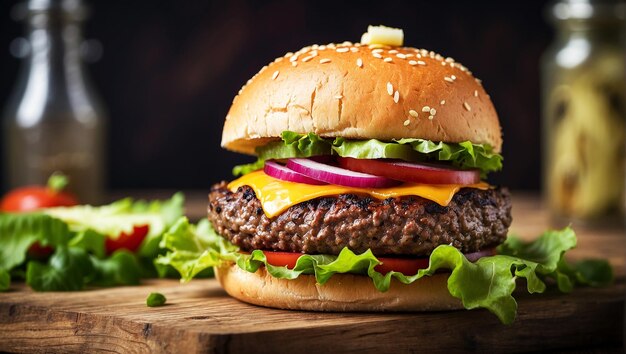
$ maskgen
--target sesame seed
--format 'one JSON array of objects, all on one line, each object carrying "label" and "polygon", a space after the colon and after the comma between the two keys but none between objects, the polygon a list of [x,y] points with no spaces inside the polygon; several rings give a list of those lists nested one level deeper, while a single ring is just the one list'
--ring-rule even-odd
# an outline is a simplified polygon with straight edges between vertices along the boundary
[{"label": "sesame seed", "polygon": [[340,47],[342,48],[338,48],[337,47],[336,52],[340,53],[344,53],[349,51],[350,49],[347,47]]},{"label": "sesame seed", "polygon": [[444,76],[444,80],[448,82],[452,83],[455,81],[451,78],[446,76],[445,78]]},{"label": "sesame seed", "polygon": [[320,60],[320,64],[328,63],[331,62],[331,59],[325,58]]},{"label": "sesame seed", "polygon": [[278,77],[279,73],[279,71],[275,71],[272,76],[272,80],[274,80]]},{"label": "sesame seed", "polygon": [[319,46],[318,50],[322,51],[326,49],[326,46],[324,45],[320,45],[322,46]]},{"label": "sesame seed", "polygon": [[337,95],[336,94],[335,99],[341,100],[343,97],[342,95]]},{"label": "sesame seed", "polygon": [[443,99],[440,103],[441,105],[445,105],[446,101],[444,100]]},{"label": "sesame seed", "polygon": [[429,120],[433,120],[434,118],[433,114],[432,116],[431,114],[428,118]]},{"label": "sesame seed", "polygon": [[419,65],[423,65],[423,66],[427,64],[425,62],[420,60],[421,61],[417,61],[418,66]]},{"label": "sesame seed", "polygon": [[437,112],[435,108],[431,108],[430,111],[430,115],[434,116],[434,114],[435,116]]},{"label": "sesame seed", "polygon": [[422,55],[418,53],[416,54],[416,58],[422,58]]},{"label": "sesame seed", "polygon": [[394,49],[395,50],[391,50],[390,49],[389,54],[394,54],[398,53],[398,51]]},{"label": "sesame seed", "polygon": [[406,55],[401,53],[397,53],[399,54],[396,54],[396,58],[397,57],[401,59],[406,59]]},{"label": "sesame seed", "polygon": [[410,65],[414,65],[413,66],[418,64],[417,61],[411,60],[409,62]]},{"label": "sesame seed", "polygon": [[404,54],[406,58],[412,57],[415,55],[411,53],[407,53],[409,54]]},{"label": "sesame seed", "polygon": [[296,67],[298,63],[296,62],[298,61],[294,61],[293,63],[292,61],[292,66]]},{"label": "sesame seed", "polygon": [[357,66],[360,68],[364,67],[363,66],[363,62],[361,58],[358,58],[356,62]]},{"label": "sesame seed", "polygon": [[287,52],[285,55],[285,57],[290,57],[294,55],[294,53],[292,52]]},{"label": "sesame seed", "polygon": [[441,65],[444,66],[446,66],[446,62],[445,61],[441,61]]},{"label": "sesame seed", "polygon": [[392,58],[388,57],[386,59],[385,57],[383,61],[386,62],[392,62]]},{"label": "sesame seed", "polygon": [[393,95],[393,86],[389,81],[387,84],[387,91],[389,95]]},{"label": "sesame seed", "polygon": [[353,44],[353,43],[349,41],[345,41],[341,44],[344,46],[352,46]]},{"label": "sesame seed", "polygon": [[303,62],[307,62],[313,58],[315,56],[308,56],[302,59]]},{"label": "sesame seed", "polygon": [[373,53],[372,55],[377,58],[381,59],[383,58],[381,54],[379,53]]},{"label": "sesame seed", "polygon": [[352,52],[358,52],[358,48],[356,47],[351,47],[350,50]]},{"label": "sesame seed", "polygon": [[470,105],[466,102],[463,103],[464,108],[468,111],[471,111],[471,109]]},{"label": "sesame seed", "polygon": [[425,106],[422,108],[422,112],[430,112],[430,108],[429,106]]},{"label": "sesame seed", "polygon": [[394,102],[397,103],[399,102],[399,92],[397,91],[395,91],[393,98]]},{"label": "sesame seed", "polygon": [[448,57],[444,60],[449,63],[454,63],[454,59],[450,57]]},{"label": "sesame seed", "polygon": [[406,119],[403,124],[404,126],[408,126],[410,124],[410,120],[408,119]]},{"label": "sesame seed", "polygon": [[276,58],[274,62],[279,62],[283,60],[285,58],[281,57],[278,57],[280,58]]},{"label": "sesame seed", "polygon": [[372,50],[372,53],[380,53],[384,51],[383,49],[376,49]]},{"label": "sesame seed", "polygon": [[478,97],[478,91],[476,90],[474,90],[474,96],[477,97]]},{"label": "sesame seed", "polygon": [[297,60],[298,60],[299,55],[297,54],[294,55],[290,57],[290,61],[293,62]]},{"label": "sesame seed", "polygon": [[417,111],[411,109],[410,111],[409,109],[409,113],[412,117],[417,118],[418,118],[418,112],[415,112]]},{"label": "sesame seed", "polygon": [[455,75],[451,75],[451,79],[454,80],[458,79],[457,78]]}]

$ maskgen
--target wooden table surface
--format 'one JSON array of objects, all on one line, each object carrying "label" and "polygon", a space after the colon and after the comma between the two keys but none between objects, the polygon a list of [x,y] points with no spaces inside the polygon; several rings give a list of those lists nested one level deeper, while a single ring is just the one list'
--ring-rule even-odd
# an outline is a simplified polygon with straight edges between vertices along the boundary
[{"label": "wooden table surface", "polygon": [[[436,352],[469,351],[481,352],[566,351],[620,352],[623,344],[626,244],[626,237],[619,229],[593,230],[579,228],[579,247],[570,254],[572,259],[592,257],[608,258],[614,267],[616,278],[615,284],[604,289],[580,288],[565,296],[552,289],[544,294],[529,295],[523,291],[516,292],[519,306],[517,320],[510,326],[501,325],[495,316],[483,310],[418,313],[324,313],[288,311],[262,308],[241,303],[227,296],[214,279],[192,281],[182,286],[176,280],[148,280],[142,286],[113,288],[70,293],[35,293],[21,284],[15,284],[9,292],[0,294],[0,351],[21,352],[86,352],[101,351],[125,353],[157,352],[163,353],[262,352],[306,353],[311,352]],[[548,218],[537,197],[514,196],[514,223],[510,231],[530,240],[546,229]],[[154,290],[167,295],[169,305],[150,309],[145,306],[145,297]],[[205,198],[200,194],[191,194],[188,211],[193,216],[202,217]]]}]

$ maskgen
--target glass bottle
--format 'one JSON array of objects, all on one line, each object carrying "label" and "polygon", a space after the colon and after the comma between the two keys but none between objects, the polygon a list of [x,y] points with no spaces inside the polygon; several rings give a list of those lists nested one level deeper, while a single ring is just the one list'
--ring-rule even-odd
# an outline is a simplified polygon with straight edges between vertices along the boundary
[{"label": "glass bottle", "polygon": [[88,79],[80,51],[84,46],[81,30],[81,23],[86,17],[86,10],[80,0],[30,0],[21,8],[27,27],[27,50],[15,90],[5,110],[2,141],[4,145],[7,188],[32,184],[44,184],[52,172],[59,171],[70,177],[68,189],[77,195],[81,203],[99,203],[103,191],[104,173],[105,115]]},{"label": "glass bottle", "polygon": [[626,123],[624,41],[623,5],[617,1],[563,0],[552,5],[551,17],[557,30],[557,37],[542,59],[543,103],[543,189],[545,200],[555,223],[561,225],[577,220],[590,225],[622,220],[624,216]]}]

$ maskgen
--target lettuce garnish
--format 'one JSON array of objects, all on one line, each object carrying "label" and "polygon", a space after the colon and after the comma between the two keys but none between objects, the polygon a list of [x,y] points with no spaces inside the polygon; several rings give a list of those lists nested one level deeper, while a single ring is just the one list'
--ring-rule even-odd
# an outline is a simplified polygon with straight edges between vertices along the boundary
[{"label": "lettuce garnish", "polygon": [[[0,213],[0,291],[8,289],[12,277],[25,278],[27,284],[37,291],[59,291],[80,290],[89,285],[111,286],[137,284],[142,277],[155,271],[151,261],[159,252],[158,244],[163,234],[183,213],[183,196],[179,193],[168,200],[147,202],[124,199],[102,207],[82,206],[49,208],[29,213]],[[149,225],[149,232],[136,254],[123,250],[119,250],[107,256],[105,252],[105,242],[108,237],[117,237],[122,232],[132,232],[134,225]],[[42,246],[51,246],[55,251],[48,259],[29,259],[28,250],[35,242]]]},{"label": "lettuce garnish", "polygon": [[235,166],[232,172],[235,176],[249,173],[262,168],[265,160],[315,156],[320,155],[334,155],[364,159],[376,159],[380,158],[397,159],[408,161],[446,161],[460,168],[479,168],[484,177],[489,172],[499,171],[502,167],[502,156],[494,152],[492,147],[486,144],[474,144],[468,141],[457,143],[434,142],[429,140],[419,139],[402,139],[385,142],[376,139],[362,140],[351,140],[343,138],[326,139],[312,133],[306,134],[300,134],[285,130],[282,134],[282,141],[275,141],[256,149],[258,157],[257,161],[244,165]]},{"label": "lettuce garnish", "polygon": [[157,258],[156,262],[160,267],[172,266],[179,272],[183,281],[188,281],[203,270],[228,262],[234,262],[242,269],[253,273],[263,265],[271,275],[278,278],[294,279],[303,274],[313,274],[319,284],[324,284],[336,273],[353,273],[371,277],[373,287],[383,292],[389,290],[392,277],[405,284],[412,283],[423,277],[432,275],[440,269],[449,270],[448,289],[451,295],[460,299],[466,309],[485,308],[492,312],[505,324],[512,323],[516,316],[517,304],[512,295],[518,278],[525,278],[527,290],[531,293],[542,293],[546,288],[546,282],[556,282],[560,291],[569,292],[575,283],[595,286],[606,285],[612,281],[611,266],[604,260],[588,260],[574,264],[567,263],[564,257],[565,252],[576,246],[576,235],[570,227],[558,231],[548,231],[532,243],[525,243],[512,236],[498,248],[498,255],[480,258],[476,263],[469,262],[461,252],[452,246],[442,245],[436,248],[431,255],[429,267],[409,276],[396,272],[390,272],[384,275],[374,269],[380,262],[369,250],[357,255],[346,247],[337,255],[301,255],[294,269],[269,265],[262,251],[256,250],[249,254],[240,253],[238,248],[218,235],[207,220],[203,220],[196,226],[190,224],[186,218],[181,218],[163,237],[161,247],[169,250],[166,254]]}]

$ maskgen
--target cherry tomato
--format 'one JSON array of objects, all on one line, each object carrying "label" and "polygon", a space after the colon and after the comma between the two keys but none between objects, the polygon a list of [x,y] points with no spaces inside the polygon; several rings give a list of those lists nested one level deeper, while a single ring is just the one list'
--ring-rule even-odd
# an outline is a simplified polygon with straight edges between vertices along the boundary
[{"label": "cherry tomato", "polygon": [[359,159],[343,157],[339,157],[338,160],[340,166],[346,169],[408,182],[434,184],[471,184],[480,182],[480,171],[476,169],[464,170],[456,169],[448,166],[422,163],[413,163],[401,161],[388,161],[373,159]]},{"label": "cherry tomato", "polygon": [[0,210],[7,212],[19,212],[32,211],[43,208],[63,206],[72,206],[78,204],[76,198],[65,192],[57,192],[49,190],[47,187],[32,186],[15,189],[4,196],[0,205]]},{"label": "cherry tomato", "polygon": [[106,253],[110,254],[117,250],[121,249],[125,249],[129,251],[134,252],[138,249],[148,233],[149,229],[149,225],[143,225],[139,226],[134,226],[133,232],[129,234],[123,232],[117,239],[107,238],[105,244]]},{"label": "cherry tomato", "polygon": [[70,193],[62,190],[67,185],[68,181],[67,177],[59,173],[55,173],[49,178],[47,186],[27,186],[14,189],[5,195],[0,202],[0,211],[11,212],[21,212],[32,211],[43,208],[69,206],[73,206],[78,204],[76,197]]}]

